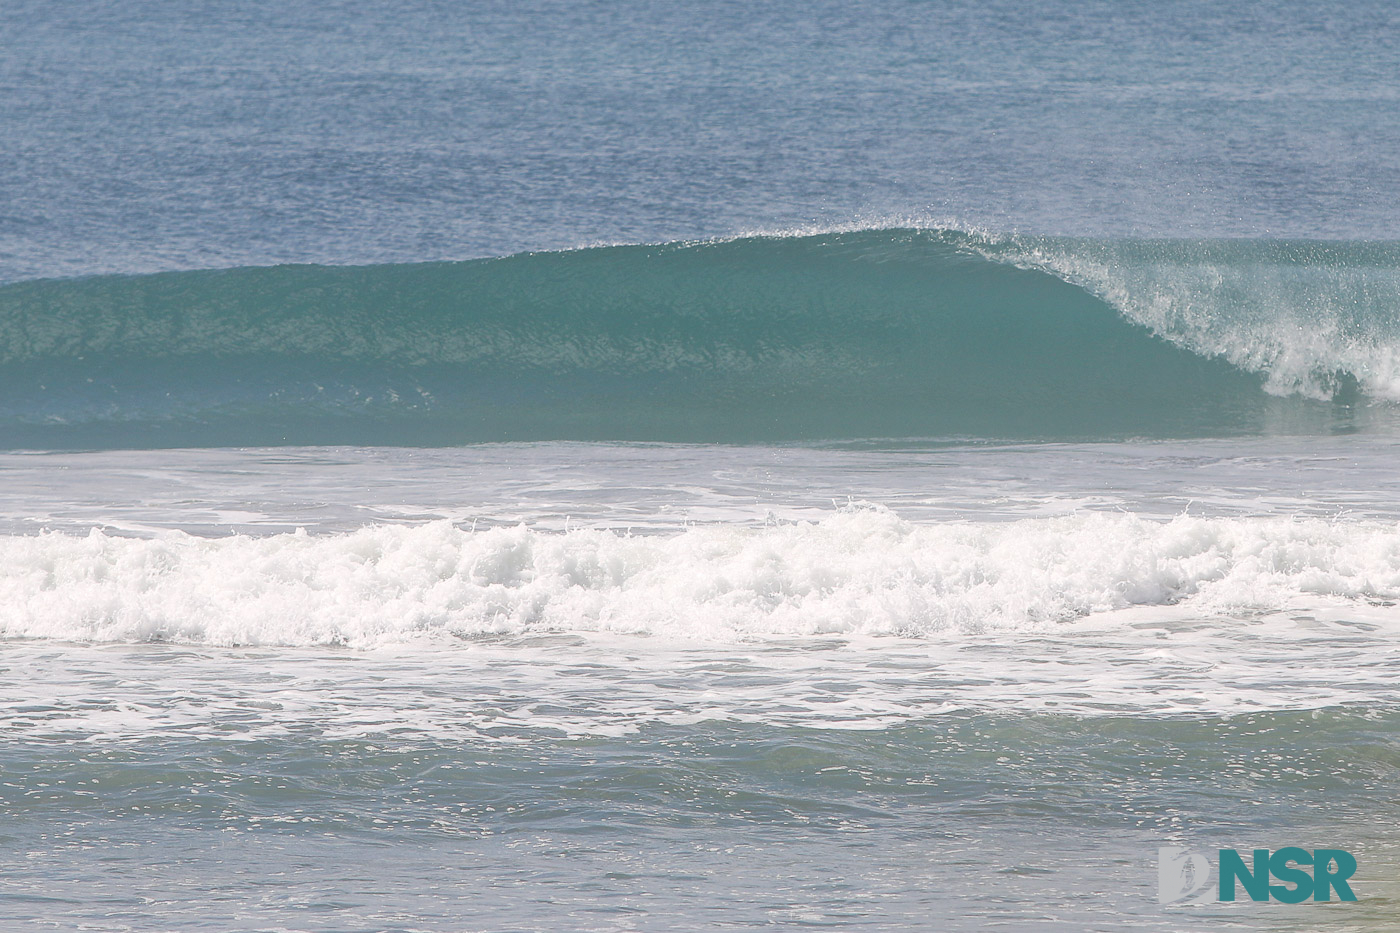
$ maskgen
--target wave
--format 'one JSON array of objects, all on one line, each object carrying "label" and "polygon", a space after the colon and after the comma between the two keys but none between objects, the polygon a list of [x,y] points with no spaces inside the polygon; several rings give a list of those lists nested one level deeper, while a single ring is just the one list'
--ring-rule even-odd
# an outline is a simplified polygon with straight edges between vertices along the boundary
[{"label": "wave", "polygon": [[1400,597],[1400,525],[1243,518],[1148,520],[1127,514],[1099,513],[1001,523],[912,524],[879,507],[851,507],[816,521],[756,527],[698,526],[670,536],[632,536],[601,530],[539,531],[523,526],[474,531],[443,522],[413,526],[377,525],[337,535],[288,534],[205,538],[175,532],[153,539],[51,533],[0,538],[0,637],[107,642],[170,642],[217,645],[341,645],[358,648],[493,635],[616,632],[719,641],[822,635],[893,635],[929,639],[947,633],[1043,628],[1094,614],[1134,607],[1180,605],[1189,615],[1269,611],[1334,600],[1391,603]]},{"label": "wave", "polygon": [[603,247],[460,262],[356,267],[291,266],[33,281],[0,287],[0,446],[34,448],[294,444],[449,444],[552,439],[758,442],[911,437],[1080,438],[1326,431],[1391,424],[1389,400],[1400,397],[1400,246],[1383,244],[1104,241],[980,236],[943,230],[886,229],[647,246]]}]

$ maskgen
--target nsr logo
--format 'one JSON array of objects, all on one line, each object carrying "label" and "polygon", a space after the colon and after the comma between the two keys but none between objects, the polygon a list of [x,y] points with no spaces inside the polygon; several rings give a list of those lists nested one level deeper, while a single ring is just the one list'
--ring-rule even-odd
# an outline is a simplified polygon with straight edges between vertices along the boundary
[{"label": "nsr logo", "polygon": [[1322,902],[1330,901],[1334,892],[1340,901],[1353,901],[1357,899],[1348,882],[1357,869],[1357,861],[1350,853],[1340,849],[1318,849],[1311,851],[1297,847],[1285,847],[1270,853],[1269,849],[1254,849],[1251,867],[1235,849],[1220,849],[1218,857],[1218,883],[1213,890],[1208,889],[1212,868],[1207,857],[1180,847],[1163,847],[1158,850],[1159,902],[1166,904],[1184,901],[1201,892],[1191,903],[1197,904],[1236,900],[1237,888],[1242,888],[1252,901],[1267,901],[1271,898],[1286,903],[1298,903],[1310,898]]}]

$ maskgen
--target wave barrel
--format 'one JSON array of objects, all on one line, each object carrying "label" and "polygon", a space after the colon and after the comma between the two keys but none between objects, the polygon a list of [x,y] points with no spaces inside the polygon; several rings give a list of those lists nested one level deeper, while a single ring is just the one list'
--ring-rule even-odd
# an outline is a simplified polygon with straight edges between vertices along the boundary
[{"label": "wave barrel", "polygon": [[1128,319],[1091,291],[1050,273],[999,261],[961,234],[912,230],[872,230],[798,237],[761,237],[688,244],[606,247],[459,262],[359,267],[289,266],[23,282],[0,288],[0,448],[30,448],[356,444],[452,445],[475,442],[553,440],[773,443],[880,438],[1090,439],[1130,436],[1200,436],[1291,429],[1335,429],[1337,404],[1267,395],[1260,375],[1185,348]]}]

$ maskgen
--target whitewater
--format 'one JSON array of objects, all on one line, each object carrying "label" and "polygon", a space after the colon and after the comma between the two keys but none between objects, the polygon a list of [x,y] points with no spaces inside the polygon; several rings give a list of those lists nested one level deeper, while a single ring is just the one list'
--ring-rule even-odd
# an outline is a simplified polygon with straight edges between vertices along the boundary
[{"label": "whitewater", "polygon": [[[1400,884],[1400,267],[1397,12],[1386,4],[835,3],[244,3],[12,2],[0,5],[0,930],[402,932],[791,930],[982,931],[1392,930]],[[1293,846],[1350,852],[1356,902],[1173,901],[1160,895],[1159,848],[1205,854]]]},{"label": "whitewater", "polygon": [[[1022,909],[1098,878],[1127,891],[1113,912],[1139,928],[1175,929],[1182,911],[1157,907],[1144,869],[1159,840],[1256,839],[1284,821],[1324,843],[1341,835],[1361,855],[1362,928],[1382,929],[1391,891],[1386,823],[1337,816],[1336,806],[1372,813],[1394,780],[1400,649],[1400,508],[1394,495],[1396,438],[1352,435],[1067,443],[934,443],[760,446],[544,442],[437,448],[344,447],[16,452],[0,455],[1,734],[6,744],[6,836],[37,854],[8,872],[11,888],[43,885],[55,901],[9,901],[5,922],[93,914],[91,890],[136,883],[150,903],[99,908],[116,928],[147,929],[150,915],[236,926],[249,908],[209,909],[209,891],[245,905],[244,886],[279,864],[286,898],[338,891],[330,911],[367,916],[429,880],[442,899],[428,928],[454,926],[461,897],[486,906],[481,928],[590,916],[599,876],[623,897],[644,897],[659,870],[676,900],[654,910],[664,928],[689,924],[691,897],[718,898],[719,910],[863,912],[913,928],[962,889],[928,854],[1013,867],[1001,891]],[[479,891],[558,859],[557,892],[533,906]],[[106,857],[66,839],[104,839],[159,875],[115,883]],[[777,866],[802,892],[778,908],[761,876]],[[825,888],[833,858],[879,897]],[[1004,906],[942,914],[973,925],[1003,914]],[[369,874],[385,839],[403,852]],[[1277,793],[1238,810],[1242,787]],[[302,909],[263,903],[254,918]],[[1321,787],[1329,805],[1298,810]]]},{"label": "whitewater", "polygon": [[[289,903],[249,907],[247,884],[279,865],[283,893],[368,928],[457,929],[463,904],[486,905],[482,928],[587,926],[600,886],[625,903],[671,891],[638,928],[689,929],[698,897],[737,917],[917,929],[932,915],[967,930],[1013,912],[1025,929],[1046,929],[1033,907],[1103,883],[1123,892],[1111,914],[1132,929],[1176,929],[1183,912],[1212,923],[1212,907],[1162,908],[1149,896],[1155,848],[1269,844],[1279,830],[1358,853],[1359,929],[1379,929],[1394,893],[1390,824],[1296,803],[1317,793],[1355,813],[1388,812],[1400,771],[1393,738],[1400,709],[1400,525],[1394,307],[1400,306],[1400,259],[1391,243],[1098,240],[879,227],[534,253],[461,262],[375,266],[301,265],[26,281],[0,287],[0,648],[5,837],[35,855],[8,868],[9,885],[57,899],[0,906],[0,924],[101,918],[115,929],[239,927],[247,917],[310,931]],[[110,908],[87,892],[120,882],[99,851],[132,848],[145,906]],[[966,888],[930,854],[996,870],[1002,907],[959,908]],[[558,858],[573,861],[531,905],[489,890],[535,877]],[[758,878],[775,860],[802,893],[777,909]],[[865,877],[856,895],[823,879],[830,870]],[[402,854],[391,869],[364,874],[386,844]],[[424,886],[447,893],[429,917],[416,898]],[[1063,929],[1089,922],[1071,897]],[[208,876],[234,910],[210,908]]]},{"label": "whitewater", "polygon": [[442,634],[464,639],[482,635],[606,631],[735,641],[763,635],[878,634],[930,636],[946,630],[984,632],[1044,625],[1135,606],[1179,605],[1186,612],[1278,611],[1312,596],[1388,603],[1400,596],[1400,528],[1312,522],[1179,519],[1163,524],[1099,515],[992,526],[912,527],[883,510],[856,510],[823,520],[747,533],[732,529],[696,529],[659,539],[596,530],[542,535],[523,526],[472,533],[445,522],[414,528],[375,526],[344,536],[206,539],[178,534],[145,541],[110,537],[95,529],[83,538],[52,534],[3,541],[0,557],[6,567],[0,597],[20,609],[7,612],[3,635],[108,642],[169,642],[220,645],[344,645],[363,649]]}]

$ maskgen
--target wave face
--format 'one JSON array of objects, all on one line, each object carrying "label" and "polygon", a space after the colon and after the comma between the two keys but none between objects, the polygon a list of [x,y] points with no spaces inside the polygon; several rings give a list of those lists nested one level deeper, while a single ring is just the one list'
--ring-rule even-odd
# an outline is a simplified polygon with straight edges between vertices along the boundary
[{"label": "wave face", "polygon": [[113,642],[167,641],[219,645],[346,645],[360,648],[452,637],[605,631],[724,641],[772,636],[891,635],[930,639],[940,634],[1036,628],[1130,607],[1182,605],[1191,615],[1284,610],[1301,601],[1391,602],[1400,597],[1400,530],[1393,524],[1306,520],[1179,517],[1163,523],[1111,512],[1000,523],[912,524],[881,508],[854,507],[820,520],[766,527],[698,526],[672,536],[631,536],[598,529],[551,533],[520,526],[471,532],[445,521],[415,526],[375,525],[347,534],[206,538],[176,533],[153,539],[53,533],[0,539],[0,637]]},{"label": "wave face", "polygon": [[937,230],[866,230],[805,236],[766,236],[700,243],[605,247],[462,262],[358,267],[292,266],[24,282],[0,288],[0,446],[33,448],[292,444],[450,444],[548,439],[758,442],[911,437],[1080,438],[1326,431],[1389,423],[1388,399],[1399,397],[1400,247],[1374,244],[1205,243],[994,238]]}]

